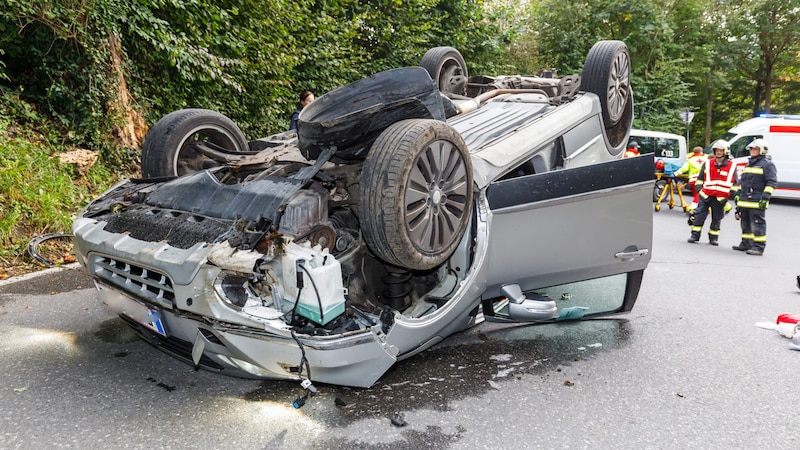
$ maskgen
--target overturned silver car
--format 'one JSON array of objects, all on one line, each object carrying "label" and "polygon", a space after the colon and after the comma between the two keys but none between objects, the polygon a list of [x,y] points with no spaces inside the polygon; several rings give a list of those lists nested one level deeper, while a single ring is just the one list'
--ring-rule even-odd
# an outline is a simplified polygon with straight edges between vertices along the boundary
[{"label": "overturned silver car", "polygon": [[589,318],[629,311],[635,303],[652,242],[652,157],[621,159],[633,117],[629,51],[621,41],[600,41],[590,50],[581,76],[544,76],[469,77],[463,57],[452,47],[437,47],[427,52],[418,66],[385,71],[325,94],[302,110],[298,130],[248,142],[234,122],[215,112],[198,109],[177,110],[161,119],[149,132],[142,151],[143,178],[123,181],[92,202],[73,223],[77,257],[94,278],[101,300],[156,347],[196,367],[238,377],[299,380],[363,387],[371,386],[397,361],[408,358],[481,321],[546,323]]}]

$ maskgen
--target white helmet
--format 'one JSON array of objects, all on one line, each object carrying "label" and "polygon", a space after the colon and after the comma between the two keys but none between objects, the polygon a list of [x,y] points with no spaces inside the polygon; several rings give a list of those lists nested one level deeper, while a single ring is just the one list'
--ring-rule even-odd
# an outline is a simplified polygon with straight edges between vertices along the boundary
[{"label": "white helmet", "polygon": [[729,143],[726,140],[722,139],[718,139],[713,143],[711,147],[712,149],[712,154],[714,149],[723,149],[724,151],[724,155],[729,156],[731,155]]},{"label": "white helmet", "polygon": [[766,140],[759,138],[755,139],[748,144],[746,148],[749,150],[752,148],[760,148],[760,155],[768,155],[768,144]]}]

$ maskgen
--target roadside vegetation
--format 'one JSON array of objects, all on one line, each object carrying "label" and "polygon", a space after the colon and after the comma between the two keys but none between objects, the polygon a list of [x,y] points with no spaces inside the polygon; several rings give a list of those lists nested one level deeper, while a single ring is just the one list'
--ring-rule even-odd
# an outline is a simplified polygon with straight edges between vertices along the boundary
[{"label": "roadside vegetation", "polygon": [[[599,39],[623,39],[632,51],[636,114],[634,127],[689,134],[691,145],[704,145],[736,123],[761,112],[800,113],[800,0],[604,0],[589,2],[581,0],[390,0],[386,1],[232,0],[215,3],[207,0],[97,0],[90,2],[43,0],[8,0],[0,11],[0,277],[32,269],[24,251],[32,236],[67,231],[76,212],[116,180],[138,174],[138,153],[147,130],[163,115],[182,108],[197,107],[220,111],[234,120],[251,140],[286,129],[299,90],[309,89],[317,95],[380,70],[416,64],[428,48],[445,45],[460,49],[473,73],[537,73],[546,67],[562,74],[579,73],[586,51]],[[78,151],[97,156],[90,165],[63,161],[62,155]],[[687,127],[678,114],[687,111],[695,112],[695,120]]]}]

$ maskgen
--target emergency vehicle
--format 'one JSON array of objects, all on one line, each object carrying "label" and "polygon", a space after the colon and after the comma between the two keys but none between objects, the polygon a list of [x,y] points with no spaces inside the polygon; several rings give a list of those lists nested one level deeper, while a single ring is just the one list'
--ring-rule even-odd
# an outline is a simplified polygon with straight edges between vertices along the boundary
[{"label": "emergency vehicle", "polygon": [[739,174],[747,162],[750,153],[745,146],[757,138],[765,139],[769,145],[768,154],[775,165],[778,173],[778,185],[771,197],[776,198],[800,199],[800,115],[785,115],[763,114],[763,115],[744,121],[732,128],[723,138],[729,142],[732,157],[736,163]]}]

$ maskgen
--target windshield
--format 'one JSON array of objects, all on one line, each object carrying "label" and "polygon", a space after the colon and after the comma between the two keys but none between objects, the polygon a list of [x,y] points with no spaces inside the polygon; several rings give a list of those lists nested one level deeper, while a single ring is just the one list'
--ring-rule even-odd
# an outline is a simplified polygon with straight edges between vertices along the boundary
[{"label": "windshield", "polygon": [[[731,156],[734,158],[740,158],[746,156],[750,156],[750,152],[747,151],[747,144],[753,142],[753,140],[763,138],[763,136],[759,134],[750,135],[746,135],[730,133],[724,133],[726,134],[719,139],[724,139],[730,143],[731,149]],[[711,146],[716,140],[716,139],[703,149],[703,153],[711,155]]]}]

